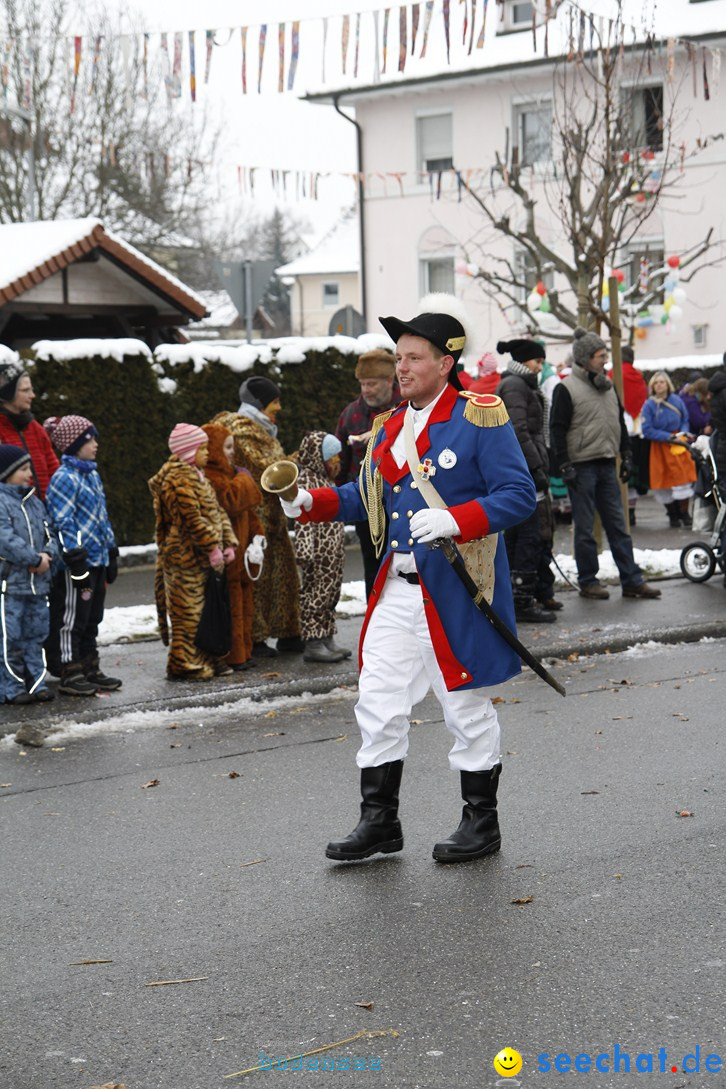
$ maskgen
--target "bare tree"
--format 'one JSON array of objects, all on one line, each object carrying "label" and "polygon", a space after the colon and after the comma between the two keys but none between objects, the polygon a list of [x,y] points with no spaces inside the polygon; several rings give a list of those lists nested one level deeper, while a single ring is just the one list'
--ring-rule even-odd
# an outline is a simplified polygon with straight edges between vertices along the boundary
[{"label": "bare tree", "polygon": [[[610,328],[610,315],[603,291],[607,269],[621,265],[630,249],[636,249],[656,208],[672,209],[683,194],[684,164],[724,135],[723,131],[704,137],[687,150],[679,135],[686,110],[680,106],[687,65],[679,63],[674,51],[657,50],[651,37],[640,46],[626,45],[624,24],[608,22],[601,40],[594,21],[590,19],[587,50],[583,31],[567,56],[553,61],[551,142],[546,138],[548,162],[538,161],[537,134],[529,143],[519,131],[498,156],[487,184],[477,188],[458,179],[482,214],[482,229],[466,247],[471,273],[507,316],[535,332],[543,328],[541,315],[529,313],[523,301],[537,282],[549,280],[547,336],[568,340],[575,325]],[[645,261],[641,275],[626,277],[621,314],[632,329],[637,312],[661,300],[667,272],[662,263],[652,268]],[[710,231],[680,257],[681,282],[688,282],[702,267],[720,260]],[[515,257],[495,256],[492,239],[509,238]]]},{"label": "bare tree", "polygon": [[28,193],[32,185],[36,216],[41,219],[91,215],[102,217],[106,225],[153,245],[189,228],[209,203],[209,176],[216,140],[199,105],[179,111],[167,93],[169,84],[158,48],[150,55],[148,38],[141,33],[123,33],[107,13],[86,17],[82,59],[76,81],[68,27],[68,0],[0,0],[0,50],[9,42],[9,103],[0,102],[0,222],[27,219]]}]

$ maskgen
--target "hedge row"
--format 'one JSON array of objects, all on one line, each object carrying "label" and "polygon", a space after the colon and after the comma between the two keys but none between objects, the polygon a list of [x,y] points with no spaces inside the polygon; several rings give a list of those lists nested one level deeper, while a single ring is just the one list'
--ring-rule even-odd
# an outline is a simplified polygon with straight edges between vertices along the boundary
[{"label": "hedge row", "polygon": [[332,347],[307,351],[303,363],[256,362],[241,373],[222,363],[171,362],[139,355],[116,359],[97,356],[80,359],[34,358],[34,352],[25,352],[36,393],[34,413],[40,421],[51,415],[80,414],[94,421],[100,433],[98,464],[106,491],[110,517],[120,545],[144,544],[153,539],[153,513],[147,482],[168,456],[167,437],[177,421],[203,425],[221,410],[237,410],[239,385],[254,373],[268,376],[280,387],[283,410],[278,419],[280,441],[286,451],[295,451],[304,432],[311,429],[334,430],[342,408],[360,392],[353,373],[361,347],[349,354]]}]

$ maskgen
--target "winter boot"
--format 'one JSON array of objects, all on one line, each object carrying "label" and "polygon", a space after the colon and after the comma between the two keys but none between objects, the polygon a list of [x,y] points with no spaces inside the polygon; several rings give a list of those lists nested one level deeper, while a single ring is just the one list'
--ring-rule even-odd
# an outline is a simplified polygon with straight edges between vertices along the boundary
[{"label": "winter boot", "polygon": [[680,524],[680,516],[679,501],[673,501],[664,505],[668,516],[670,528],[679,528]]},{"label": "winter boot", "polygon": [[123,683],[121,679],[105,675],[100,668],[98,655],[96,655],[84,660],[84,674],[87,681],[104,691],[113,691],[119,689]]},{"label": "winter boot", "polygon": [[497,784],[501,769],[501,763],[488,771],[473,772],[461,771],[461,794],[465,802],[459,827],[447,840],[434,844],[433,857],[436,861],[449,863],[473,860],[498,851],[501,845],[501,839],[497,816]]},{"label": "winter boot", "polygon": [[553,612],[543,609],[536,600],[534,594],[537,578],[536,572],[524,571],[512,571],[511,576],[516,620],[520,622],[551,623],[557,619]]},{"label": "winter boot", "polygon": [[346,660],[352,656],[352,651],[339,645],[335,640],[334,636],[331,635],[323,640],[324,645],[331,651],[335,653],[341,653]]},{"label": "winter boot", "polygon": [[362,796],[360,821],[352,833],[343,840],[329,843],[326,849],[326,857],[337,860],[355,860],[364,859],[376,853],[393,853],[403,850],[403,836],[398,814],[399,791],[404,761],[398,760],[375,767],[361,769],[361,792]]},{"label": "winter boot", "polygon": [[63,694],[78,696],[95,696],[99,689],[98,685],[90,681],[84,676],[83,665],[79,663],[64,663],[58,691]]},{"label": "winter boot", "polygon": [[683,526],[687,528],[692,528],[692,517],[689,511],[689,502],[688,498],[678,501],[679,515],[680,521]]},{"label": "winter boot", "polygon": [[336,663],[340,662],[344,659],[345,655],[342,649],[338,651],[334,651],[328,648],[323,640],[319,639],[315,640],[307,640],[303,656],[303,662],[314,663]]}]

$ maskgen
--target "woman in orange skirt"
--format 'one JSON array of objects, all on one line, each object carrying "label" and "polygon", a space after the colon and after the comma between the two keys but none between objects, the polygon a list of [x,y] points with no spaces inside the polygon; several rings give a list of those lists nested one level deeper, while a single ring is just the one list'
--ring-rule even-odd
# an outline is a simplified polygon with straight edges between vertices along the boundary
[{"label": "woman in orange skirt", "polygon": [[648,384],[649,396],[642,409],[642,436],[650,440],[650,488],[656,499],[665,505],[671,527],[692,526],[692,518],[689,509],[689,501],[694,492],[696,469],[687,447],[693,438],[689,431],[689,419],[686,407],[674,390],[673,383],[664,371],[653,374]]}]

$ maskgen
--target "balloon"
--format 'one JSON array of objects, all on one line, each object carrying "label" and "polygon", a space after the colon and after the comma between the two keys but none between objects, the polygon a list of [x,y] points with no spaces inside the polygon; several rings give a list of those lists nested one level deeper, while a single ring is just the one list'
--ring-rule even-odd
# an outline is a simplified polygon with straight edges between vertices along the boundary
[{"label": "balloon", "polygon": [[455,267],[455,271],[457,275],[464,276],[468,274],[468,267],[466,263],[462,261],[457,262]]},{"label": "balloon", "polygon": [[666,314],[669,314],[674,304],[672,297],[668,296],[665,301],[664,307]]},{"label": "balloon", "polygon": [[676,322],[680,320],[683,315],[683,311],[681,307],[673,303],[668,312],[669,317],[671,321]]},{"label": "balloon", "polygon": [[608,313],[610,309],[610,303],[609,296],[605,296],[602,300],[602,308],[605,313]]},{"label": "balloon", "polygon": [[669,319],[667,313],[664,313],[661,317],[660,322],[661,320],[661,325],[666,325]]},{"label": "balloon", "polygon": [[542,299],[539,308],[540,312],[547,314],[551,312],[551,306],[548,297],[545,295]]},{"label": "balloon", "polygon": [[686,301],[687,295],[686,290],[680,287],[675,287],[672,293],[674,301],[679,305],[682,305]]},{"label": "balloon", "polygon": [[614,275],[619,285],[623,283],[625,276],[624,272],[620,268],[614,271]]},{"label": "balloon", "polygon": [[626,289],[626,286],[624,282],[619,282],[618,286],[618,290],[620,293],[624,293]]},{"label": "balloon", "polygon": [[480,271],[480,267],[474,263],[469,263],[466,267],[467,274],[472,277],[478,276]]},{"label": "balloon", "polygon": [[530,312],[538,311],[542,301],[540,296],[535,290],[528,296],[527,303],[527,307]]},{"label": "balloon", "polygon": [[635,336],[639,339],[643,339],[647,337],[647,330],[642,327],[638,327],[635,331]]},{"label": "balloon", "polygon": [[674,255],[667,258],[667,264],[671,269],[675,269],[679,267],[680,263],[680,256]]},{"label": "balloon", "polygon": [[536,285],[535,290],[540,296],[544,296],[547,290],[545,285],[540,279]]},{"label": "balloon", "polygon": [[677,281],[668,276],[664,283],[664,288],[666,293],[670,295],[676,289],[677,285]]},{"label": "balloon", "polygon": [[603,293],[603,298],[607,298],[609,295],[609,284],[606,279],[603,284],[602,295]]},{"label": "balloon", "polygon": [[654,318],[650,315],[643,315],[637,319],[636,323],[637,327],[641,328],[655,324],[654,323]]}]

